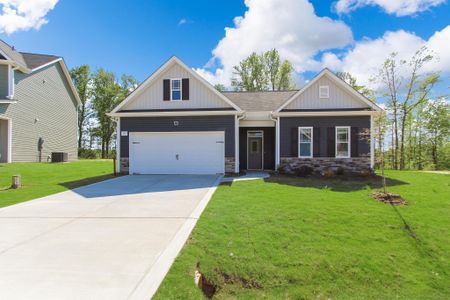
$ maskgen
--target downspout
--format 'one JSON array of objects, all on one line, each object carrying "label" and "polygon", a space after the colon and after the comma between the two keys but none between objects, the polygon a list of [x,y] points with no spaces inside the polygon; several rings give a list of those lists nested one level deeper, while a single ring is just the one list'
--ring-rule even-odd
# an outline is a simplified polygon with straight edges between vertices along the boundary
[{"label": "downspout", "polygon": [[116,131],[117,129],[116,136],[116,163],[117,173],[119,174],[121,173],[120,166],[121,168],[120,157],[121,148],[120,150],[121,142],[121,134],[120,117],[115,117],[117,118],[113,118],[116,123]]},{"label": "downspout", "polygon": [[280,118],[278,117],[274,117],[274,113],[271,113],[269,117],[270,117],[271,120],[275,122],[276,127],[275,138],[275,170],[278,170],[278,168],[280,164],[280,126],[279,128]]},{"label": "downspout", "polygon": [[244,114],[243,112],[241,116],[235,115],[235,173],[239,173],[240,168],[239,153],[239,121],[245,118],[245,113]]}]

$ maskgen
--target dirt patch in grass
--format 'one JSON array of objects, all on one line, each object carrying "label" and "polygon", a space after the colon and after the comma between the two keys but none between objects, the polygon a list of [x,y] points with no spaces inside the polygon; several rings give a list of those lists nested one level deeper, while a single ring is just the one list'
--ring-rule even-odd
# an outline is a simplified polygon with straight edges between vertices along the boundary
[{"label": "dirt patch in grass", "polygon": [[262,289],[262,285],[258,282],[256,280],[243,278],[238,276],[232,275],[227,274],[219,270],[215,270],[214,275],[216,283],[209,279],[203,274],[198,270],[196,270],[194,279],[197,286],[201,289],[203,293],[208,299],[212,299],[215,294],[225,285],[238,285],[245,289]]},{"label": "dirt patch in grass", "polygon": [[395,205],[395,206],[400,205],[406,205],[407,203],[405,199],[404,199],[398,194],[387,192],[374,192],[370,194],[373,198],[381,202],[388,204]]}]

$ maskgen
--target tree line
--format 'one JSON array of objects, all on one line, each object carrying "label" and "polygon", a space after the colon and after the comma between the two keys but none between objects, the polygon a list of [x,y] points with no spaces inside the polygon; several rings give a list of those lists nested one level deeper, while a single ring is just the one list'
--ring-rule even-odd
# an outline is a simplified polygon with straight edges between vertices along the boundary
[{"label": "tree line", "polygon": [[[371,78],[375,89],[358,84],[358,80],[350,73],[343,71],[336,72],[337,76],[346,82],[370,100],[385,107],[384,111],[375,117],[374,131],[376,160],[378,167],[382,162],[387,168],[398,169],[450,169],[450,105],[447,94],[438,95],[434,88],[440,80],[439,72],[426,72],[430,64],[437,59],[427,48],[423,46],[408,60],[400,59],[398,53],[391,53]],[[78,145],[80,149],[92,147],[92,141],[96,138],[101,146],[101,158],[108,157],[113,146],[116,124],[107,114],[137,87],[138,82],[134,77],[125,74],[118,78],[112,73],[101,68],[92,73],[88,64],[71,69],[70,73],[77,89],[82,103],[79,108],[78,129]],[[231,80],[231,88],[236,91],[278,91],[295,89],[296,85],[293,77],[294,69],[289,60],[282,60],[277,50],[273,49],[260,54],[253,53],[236,65]],[[215,85],[218,90],[222,91],[227,88],[222,85]]]},{"label": "tree line", "polygon": [[101,68],[92,73],[91,68],[87,65],[81,65],[70,70],[70,74],[79,94],[81,102],[78,111],[78,143],[79,153],[86,149],[91,149],[93,142],[96,138],[99,142],[101,150],[101,158],[107,158],[111,156],[110,152],[113,147],[112,142],[114,142],[116,126],[115,121],[107,115],[112,109],[126,98],[138,85],[138,81],[131,75],[124,74],[118,79],[114,73]]}]

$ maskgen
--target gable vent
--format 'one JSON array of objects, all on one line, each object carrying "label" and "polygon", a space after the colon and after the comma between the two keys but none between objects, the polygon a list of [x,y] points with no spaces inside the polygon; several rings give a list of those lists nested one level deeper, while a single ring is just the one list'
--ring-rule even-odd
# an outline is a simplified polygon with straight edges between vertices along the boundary
[{"label": "gable vent", "polygon": [[319,98],[321,99],[325,99],[329,98],[329,86],[319,86]]}]

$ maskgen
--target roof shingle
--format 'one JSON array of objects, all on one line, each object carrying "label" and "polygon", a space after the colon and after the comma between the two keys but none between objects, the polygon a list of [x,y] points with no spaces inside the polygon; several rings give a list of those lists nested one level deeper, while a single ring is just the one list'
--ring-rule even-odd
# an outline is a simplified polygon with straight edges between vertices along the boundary
[{"label": "roof shingle", "polygon": [[234,103],[244,111],[274,111],[295,94],[299,90],[292,90],[288,91],[273,91],[251,92],[222,92],[228,99]]}]

